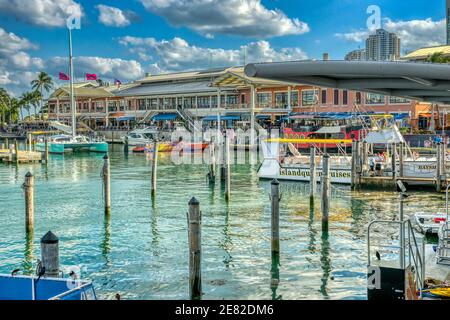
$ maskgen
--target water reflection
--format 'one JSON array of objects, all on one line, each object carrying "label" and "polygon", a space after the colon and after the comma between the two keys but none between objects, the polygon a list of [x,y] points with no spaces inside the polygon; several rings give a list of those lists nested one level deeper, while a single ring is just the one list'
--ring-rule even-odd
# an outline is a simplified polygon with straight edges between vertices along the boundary
[{"label": "water reflection", "polygon": [[313,254],[316,250],[316,249],[315,245],[317,232],[314,227],[315,211],[314,203],[314,199],[310,199],[310,207],[308,227],[309,240],[308,247],[308,251]]},{"label": "water reflection", "polygon": [[329,298],[327,285],[332,268],[331,265],[330,252],[329,231],[327,227],[322,227],[321,248],[321,256],[320,260],[321,262],[321,266],[323,273],[321,279],[320,293],[326,298]]},{"label": "water reflection", "polygon": [[282,295],[278,295],[277,292],[278,287],[280,282],[280,269],[279,271],[280,263],[280,255],[276,253],[272,253],[271,268],[271,282],[272,300],[280,300],[282,299]]},{"label": "water reflection", "polygon": [[33,253],[34,243],[34,232],[35,231],[31,230],[28,232],[26,232],[25,238],[25,242],[24,259],[22,263],[21,269],[25,275],[31,275],[33,272],[33,263],[34,257]]},{"label": "water reflection", "polygon": [[110,254],[111,248],[110,237],[111,239],[111,220],[110,215],[105,215],[104,225],[104,229],[103,240],[101,244],[102,255],[106,262],[106,266],[111,264]]},{"label": "water reflection", "polygon": [[223,261],[225,265],[226,270],[229,270],[232,259],[231,251],[232,245],[232,239],[230,235],[230,208],[228,204],[227,203],[226,209],[224,225],[223,232],[224,237],[223,241],[220,245],[220,246],[225,252],[225,256]]}]

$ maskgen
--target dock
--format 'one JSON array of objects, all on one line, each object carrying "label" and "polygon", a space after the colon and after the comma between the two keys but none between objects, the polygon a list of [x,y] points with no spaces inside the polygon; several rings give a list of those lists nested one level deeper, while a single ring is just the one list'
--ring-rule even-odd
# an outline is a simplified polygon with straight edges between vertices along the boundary
[{"label": "dock", "polygon": [[16,153],[13,151],[6,149],[0,149],[0,160],[1,162],[10,163],[18,162],[19,163],[25,163],[42,162],[43,158],[43,154],[41,152],[29,151],[18,151],[18,156],[16,159]]}]

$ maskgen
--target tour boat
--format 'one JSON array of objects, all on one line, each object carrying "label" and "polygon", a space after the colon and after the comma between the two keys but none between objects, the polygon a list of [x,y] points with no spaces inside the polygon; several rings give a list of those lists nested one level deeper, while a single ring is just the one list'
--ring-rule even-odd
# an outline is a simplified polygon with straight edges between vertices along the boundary
[{"label": "tour boat", "polygon": [[75,280],[70,278],[43,278],[35,276],[9,275],[0,275],[0,300],[97,300],[92,281]]},{"label": "tour boat", "polygon": [[[300,142],[299,139],[274,139],[261,142],[261,147],[263,151],[264,159],[258,171],[258,175],[260,179],[272,179],[310,182],[310,157],[301,155],[294,145]],[[344,155],[330,157],[330,178],[331,183],[344,184],[351,184],[351,157]],[[302,139],[301,143],[308,143],[310,146],[317,143],[333,144],[346,143],[350,141],[344,140],[319,139],[321,140]],[[322,157],[317,156],[315,159],[317,182],[320,182],[320,177],[322,173]],[[287,143],[288,151],[292,155],[282,155],[280,148],[280,143]]]},{"label": "tour boat", "polygon": [[[203,151],[210,145],[207,143],[186,143],[182,141],[178,142],[164,143],[159,143],[158,146],[158,152],[166,153],[174,151],[183,152],[190,152]],[[148,144],[145,148],[145,152],[149,153],[153,152],[153,144]]]}]

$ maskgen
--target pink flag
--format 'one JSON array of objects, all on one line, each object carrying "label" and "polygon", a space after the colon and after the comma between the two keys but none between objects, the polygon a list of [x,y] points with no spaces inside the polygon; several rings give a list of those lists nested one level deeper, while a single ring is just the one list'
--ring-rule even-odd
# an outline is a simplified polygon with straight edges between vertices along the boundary
[{"label": "pink flag", "polygon": [[62,80],[66,81],[70,80],[70,77],[64,73],[60,72],[59,73],[59,79]]},{"label": "pink flag", "polygon": [[92,74],[86,73],[86,80],[97,80],[97,76],[96,74]]}]

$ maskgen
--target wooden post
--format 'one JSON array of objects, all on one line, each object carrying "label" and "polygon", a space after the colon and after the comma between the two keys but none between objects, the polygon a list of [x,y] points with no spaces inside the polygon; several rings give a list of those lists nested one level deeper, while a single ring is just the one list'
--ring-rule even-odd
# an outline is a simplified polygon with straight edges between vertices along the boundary
[{"label": "wooden post", "polygon": [[400,177],[404,177],[404,143],[400,143],[399,148],[399,175]]},{"label": "wooden post", "polygon": [[124,141],[125,139],[124,148],[124,153],[128,154],[129,152],[129,146],[128,135],[126,135]]},{"label": "wooden post", "polygon": [[328,154],[323,156],[322,165],[322,171],[321,184],[322,188],[321,193],[321,199],[322,219],[322,223],[328,223],[329,215],[329,208],[330,186],[330,172],[329,161],[330,157]]},{"label": "wooden post", "polygon": [[201,270],[201,226],[202,220],[199,201],[194,197],[189,201],[188,222],[188,229],[189,251],[189,286],[190,298],[193,300],[200,300],[202,293]]},{"label": "wooden post", "polygon": [[5,138],[6,149],[10,149],[9,140],[8,138]]},{"label": "wooden post", "polygon": [[231,196],[231,169],[230,150],[230,142],[228,137],[226,137],[225,140],[225,150],[226,170],[226,174],[225,197],[226,201],[229,201]]},{"label": "wooden post", "polygon": [[216,163],[215,154],[215,142],[211,141],[210,148],[210,162],[209,177],[209,181],[212,185],[215,181],[215,177],[216,175],[215,168]]},{"label": "wooden post", "polygon": [[311,147],[310,150],[310,198],[313,202],[314,198],[314,196],[316,192],[317,183],[316,176],[316,169],[315,164],[316,152],[315,147]]},{"label": "wooden post", "polygon": [[31,135],[29,132],[27,135],[27,141],[28,151],[32,151],[32,148]]},{"label": "wooden post", "polygon": [[159,143],[157,139],[155,139],[153,145],[153,149],[152,176],[152,182],[151,195],[154,196],[155,196],[157,188],[157,169],[158,153],[158,149]]},{"label": "wooden post", "polygon": [[392,173],[392,179],[395,180],[396,178],[396,160],[397,146],[394,142],[394,144],[392,144],[392,153],[391,157]]},{"label": "wooden post", "polygon": [[437,145],[436,154],[436,191],[439,192],[442,190],[441,173],[442,164],[441,166],[442,158],[441,145],[439,144]]},{"label": "wooden post", "polygon": [[279,207],[279,203],[281,199],[279,189],[279,183],[277,179],[274,179],[271,183],[271,241],[271,249],[272,255],[279,254],[280,252],[279,223],[280,216]]},{"label": "wooden post", "polygon": [[105,215],[109,215],[110,213],[111,204],[110,187],[110,160],[107,154],[102,158],[104,159],[104,163],[102,171],[103,182],[104,198],[104,203]]},{"label": "wooden post", "polygon": [[33,230],[34,228],[34,177],[29,171],[25,176],[25,181],[23,185],[25,200],[25,214],[26,228],[27,232]]},{"label": "wooden post", "polygon": [[45,235],[45,236],[41,238],[41,257],[42,267],[45,268],[45,272],[44,277],[60,277],[59,266],[59,238],[50,231]]},{"label": "wooden post", "polygon": [[17,166],[19,163],[19,152],[18,143],[16,139],[14,141],[15,156],[14,159]]},{"label": "wooden post", "polygon": [[45,141],[45,149],[44,156],[46,165],[48,164],[49,156],[49,146],[48,139],[46,136]]},{"label": "wooden post", "polygon": [[225,181],[226,177],[226,144],[225,140],[227,139],[226,136],[225,136],[222,143],[221,164],[221,168],[220,171],[221,181]]},{"label": "wooden post", "polygon": [[356,141],[352,141],[352,152],[351,171],[351,187],[353,190],[356,186],[356,147]]},{"label": "wooden post", "polygon": [[368,169],[368,145],[366,141],[363,141],[362,144],[362,175],[364,176]]}]

